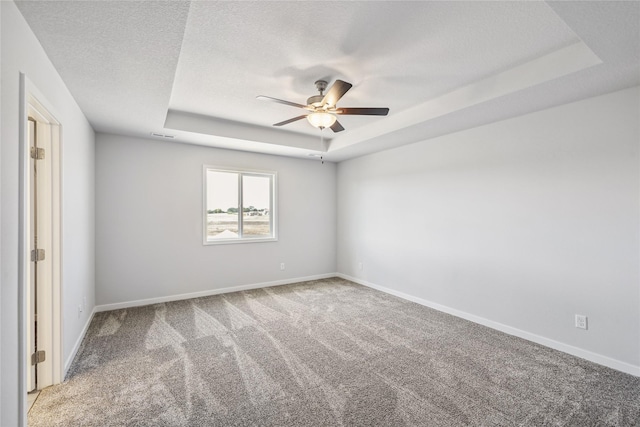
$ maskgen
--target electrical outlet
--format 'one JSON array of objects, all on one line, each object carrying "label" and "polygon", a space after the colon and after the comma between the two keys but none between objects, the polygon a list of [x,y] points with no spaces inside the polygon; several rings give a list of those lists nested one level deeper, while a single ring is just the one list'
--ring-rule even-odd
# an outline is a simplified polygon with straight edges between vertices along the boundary
[{"label": "electrical outlet", "polygon": [[80,305],[78,305],[78,318],[82,317],[81,316],[82,310],[82,306]]},{"label": "electrical outlet", "polygon": [[587,316],[583,315],[576,314],[575,317],[575,327],[578,328],[586,330],[588,329]]},{"label": "electrical outlet", "polygon": [[285,263],[283,262],[281,263],[280,264],[280,270],[285,270]]},{"label": "electrical outlet", "polygon": [[360,262],[358,264],[358,268],[361,272],[363,269],[363,264],[364,263]]}]

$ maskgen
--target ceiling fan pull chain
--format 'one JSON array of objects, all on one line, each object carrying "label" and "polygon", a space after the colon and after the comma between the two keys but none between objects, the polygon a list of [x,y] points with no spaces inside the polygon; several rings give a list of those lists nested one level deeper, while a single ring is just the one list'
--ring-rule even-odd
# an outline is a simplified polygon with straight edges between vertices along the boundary
[{"label": "ceiling fan pull chain", "polygon": [[321,128],[320,130],[321,134],[321,154],[320,158],[321,160],[321,164],[324,164],[323,156],[324,148],[325,148],[324,144],[324,140],[323,135],[324,137],[323,130],[325,128]]}]

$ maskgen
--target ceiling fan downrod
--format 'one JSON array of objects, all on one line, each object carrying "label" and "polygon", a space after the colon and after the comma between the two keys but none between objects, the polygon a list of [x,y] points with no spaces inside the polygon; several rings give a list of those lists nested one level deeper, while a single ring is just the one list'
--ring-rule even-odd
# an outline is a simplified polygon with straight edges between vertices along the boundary
[{"label": "ceiling fan downrod", "polygon": [[316,87],[320,94],[312,96],[307,99],[307,104],[316,108],[323,107],[322,102],[324,98],[324,90],[326,90],[328,83],[323,80],[317,80],[315,83]]}]

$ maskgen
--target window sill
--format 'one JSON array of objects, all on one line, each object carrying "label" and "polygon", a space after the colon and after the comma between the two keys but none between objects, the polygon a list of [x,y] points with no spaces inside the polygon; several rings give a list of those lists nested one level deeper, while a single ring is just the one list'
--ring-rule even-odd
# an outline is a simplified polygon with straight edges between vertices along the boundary
[{"label": "window sill", "polygon": [[227,239],[223,239],[205,240],[203,243],[204,246],[216,245],[235,244],[256,243],[273,242],[278,241],[278,237],[268,237],[266,238],[255,238]]}]

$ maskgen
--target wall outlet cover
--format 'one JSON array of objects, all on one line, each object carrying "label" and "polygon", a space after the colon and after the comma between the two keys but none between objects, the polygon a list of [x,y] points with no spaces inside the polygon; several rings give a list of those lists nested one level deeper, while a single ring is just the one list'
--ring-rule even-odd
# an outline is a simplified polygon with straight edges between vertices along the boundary
[{"label": "wall outlet cover", "polygon": [[588,329],[587,316],[583,315],[576,314],[575,317],[575,327],[581,329],[587,330]]}]

